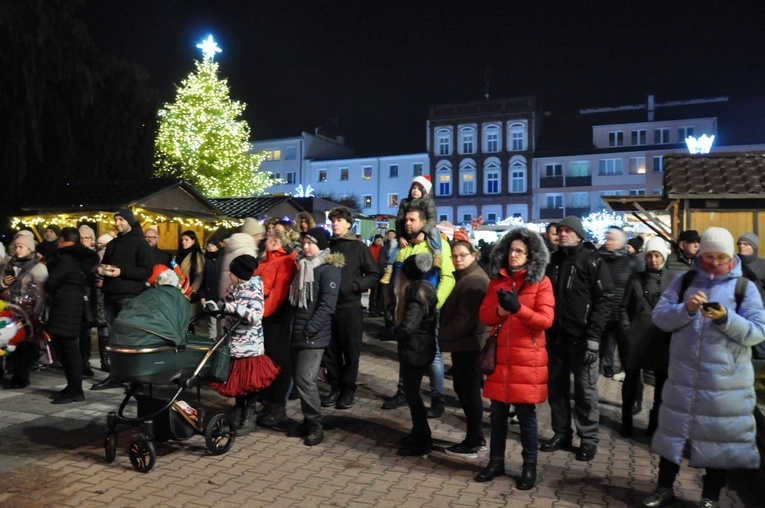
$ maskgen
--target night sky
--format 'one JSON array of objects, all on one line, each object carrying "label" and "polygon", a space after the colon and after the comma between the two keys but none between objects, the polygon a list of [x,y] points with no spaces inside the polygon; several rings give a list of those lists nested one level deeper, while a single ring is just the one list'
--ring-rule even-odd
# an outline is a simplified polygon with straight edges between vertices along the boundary
[{"label": "night sky", "polygon": [[389,154],[425,151],[425,124],[429,105],[481,100],[488,91],[493,98],[535,95],[548,111],[641,102],[651,92],[659,101],[726,95],[737,98],[765,97],[765,3],[760,1],[574,1],[557,2],[505,0],[501,1],[314,1],[86,0],[80,11],[98,51],[133,61],[147,70],[150,85],[158,91],[163,101],[173,101],[175,86],[193,70],[193,60],[201,56],[195,45],[211,33],[224,52],[216,58],[235,98],[244,101],[253,139],[288,137],[320,127],[342,135],[359,154]]}]

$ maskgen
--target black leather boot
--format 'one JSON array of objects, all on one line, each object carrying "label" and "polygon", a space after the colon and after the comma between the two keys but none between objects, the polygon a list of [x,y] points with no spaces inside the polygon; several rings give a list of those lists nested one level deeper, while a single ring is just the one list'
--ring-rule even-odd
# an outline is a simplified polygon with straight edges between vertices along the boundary
[{"label": "black leather boot", "polygon": [[501,476],[505,474],[505,468],[503,459],[498,459],[490,458],[488,465],[474,478],[476,482],[486,482],[490,481],[497,476]]},{"label": "black leather boot", "polygon": [[536,462],[524,462],[523,465],[521,475],[516,482],[516,488],[519,490],[528,490],[534,487],[536,480]]}]

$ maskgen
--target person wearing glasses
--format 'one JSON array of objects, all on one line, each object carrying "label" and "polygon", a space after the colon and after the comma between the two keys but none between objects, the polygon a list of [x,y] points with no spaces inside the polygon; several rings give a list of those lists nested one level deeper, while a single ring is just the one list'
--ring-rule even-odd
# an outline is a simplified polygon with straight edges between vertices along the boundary
[{"label": "person wearing glasses", "polygon": [[544,272],[549,260],[549,252],[540,234],[519,226],[505,234],[492,251],[490,268],[491,280],[479,311],[479,319],[497,333],[496,362],[494,371],[488,375],[484,387],[484,396],[491,400],[491,431],[490,460],[485,469],[474,478],[479,482],[485,482],[505,473],[504,460],[511,404],[519,421],[523,464],[520,476],[516,481],[517,490],[529,490],[535,485],[539,441],[536,406],[547,399],[548,361],[545,331],[552,326],[555,306],[552,284]]},{"label": "person wearing glasses", "polygon": [[489,278],[477,262],[477,252],[471,243],[459,240],[451,243],[452,259],[454,267],[455,286],[444,303],[440,317],[440,330],[439,341],[442,352],[451,352],[453,385],[466,419],[466,438],[460,443],[446,448],[447,453],[477,459],[477,453],[485,444],[482,428],[483,403],[481,397],[481,388],[482,376],[475,366],[480,351],[488,336],[488,328],[476,318],[489,284]]},{"label": "person wearing glasses", "polygon": [[144,238],[150,247],[151,263],[152,267],[160,264],[166,266],[171,266],[172,257],[171,254],[162,250],[158,247],[159,239],[159,234],[157,229],[153,228],[148,228],[144,233]]}]

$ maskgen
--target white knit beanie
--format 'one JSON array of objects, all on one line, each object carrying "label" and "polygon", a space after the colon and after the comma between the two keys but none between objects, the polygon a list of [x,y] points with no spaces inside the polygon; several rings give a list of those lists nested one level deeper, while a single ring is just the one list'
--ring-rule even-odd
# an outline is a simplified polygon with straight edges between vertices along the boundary
[{"label": "white knit beanie", "polygon": [[719,227],[710,227],[701,236],[699,251],[699,255],[709,252],[722,253],[727,255],[732,258],[734,254],[734,240],[731,234],[727,229]]},{"label": "white knit beanie", "polygon": [[666,242],[660,237],[656,236],[648,240],[644,248],[644,255],[646,255],[650,252],[656,252],[660,254],[666,263],[667,258],[669,254],[669,250]]}]

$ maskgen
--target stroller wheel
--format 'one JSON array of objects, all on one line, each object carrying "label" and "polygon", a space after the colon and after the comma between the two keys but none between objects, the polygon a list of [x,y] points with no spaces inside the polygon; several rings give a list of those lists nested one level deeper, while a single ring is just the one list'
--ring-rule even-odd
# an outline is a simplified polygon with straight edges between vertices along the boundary
[{"label": "stroller wheel", "polygon": [[115,459],[116,455],[117,437],[116,432],[112,431],[107,431],[105,438],[105,442],[104,446],[105,450],[105,458],[108,463],[112,463]]},{"label": "stroller wheel", "polygon": [[232,446],[236,437],[236,433],[235,424],[233,418],[229,415],[220,413],[212,417],[205,429],[205,439],[208,450],[214,455],[218,455],[226,453]]},{"label": "stroller wheel", "polygon": [[132,440],[129,450],[129,455],[130,461],[134,469],[140,472],[149,472],[153,467],[156,460],[156,451],[152,441],[140,437]]}]

